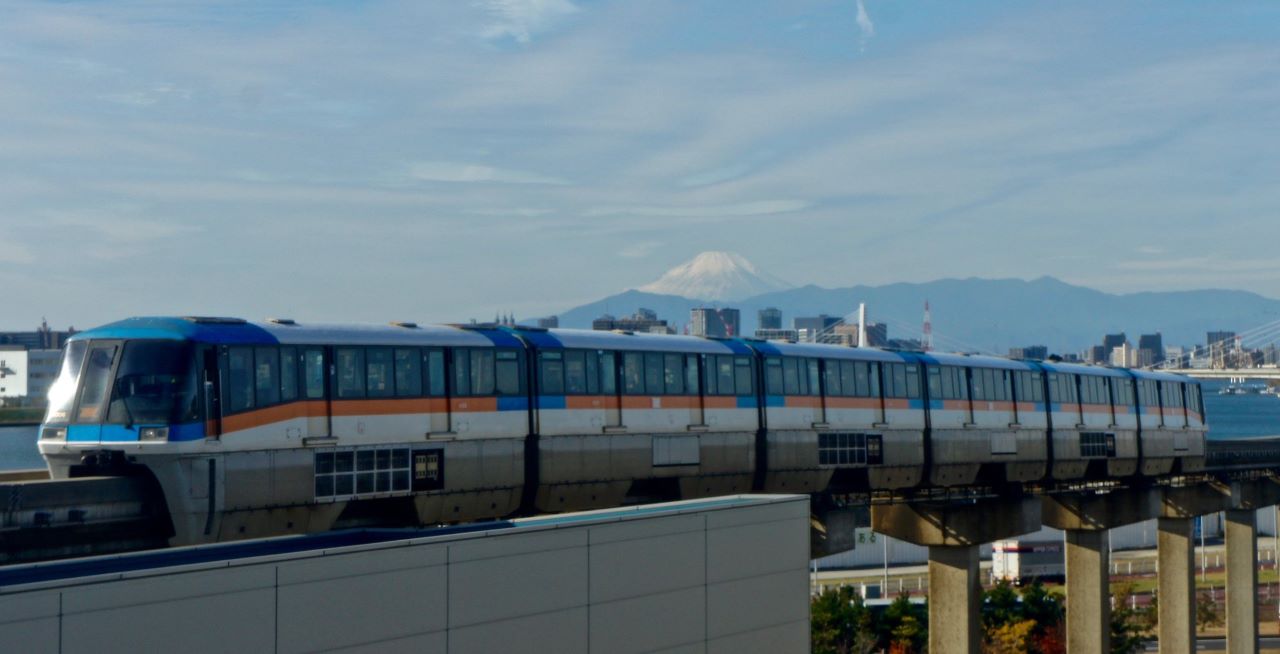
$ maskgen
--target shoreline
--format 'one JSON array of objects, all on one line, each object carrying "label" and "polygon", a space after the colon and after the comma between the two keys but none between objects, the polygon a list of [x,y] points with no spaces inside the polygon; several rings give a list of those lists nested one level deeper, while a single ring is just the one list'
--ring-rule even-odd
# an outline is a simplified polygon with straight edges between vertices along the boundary
[{"label": "shoreline", "polygon": [[0,421],[0,428],[7,427],[37,427],[42,423],[39,421],[15,421],[11,422],[7,421]]}]

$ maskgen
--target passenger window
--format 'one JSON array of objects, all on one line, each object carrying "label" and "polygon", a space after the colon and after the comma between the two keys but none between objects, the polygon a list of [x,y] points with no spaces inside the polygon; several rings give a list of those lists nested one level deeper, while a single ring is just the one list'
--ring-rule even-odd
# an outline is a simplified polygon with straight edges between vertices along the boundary
[{"label": "passenger window", "polygon": [[863,364],[857,364],[851,361],[840,361],[841,377],[841,384],[846,396],[861,397],[866,385],[864,380],[861,390],[858,385],[857,378]]},{"label": "passenger window", "polygon": [[796,359],[787,358],[782,360],[782,367],[784,387],[784,393],[787,395],[799,395],[800,393],[798,372]]},{"label": "passenger window", "polygon": [[[245,347],[230,347],[228,351],[228,367],[229,399],[227,403],[229,412],[243,411],[254,407],[253,353],[251,348]],[[92,365],[94,350],[90,356],[89,364]],[[89,389],[86,385],[85,395],[87,399]],[[84,398],[82,400],[82,414],[85,406]]]},{"label": "passenger window", "polygon": [[369,348],[366,353],[367,363],[366,386],[367,396],[376,398],[391,397],[395,395],[392,379],[392,351],[388,348]]},{"label": "passenger window", "polygon": [[298,366],[297,349],[293,347],[285,347],[280,349],[281,365],[280,371],[281,387],[281,400],[285,402],[291,402],[296,400],[298,396]]},{"label": "passenger window", "polygon": [[520,369],[520,356],[518,352],[513,350],[497,350],[494,354],[495,358],[495,381],[497,394],[510,396],[522,394],[522,389]]},{"label": "passenger window", "polygon": [[600,390],[599,357],[599,353],[592,351],[584,352],[586,384],[586,393],[593,395],[599,394]]},{"label": "passenger window", "polygon": [[664,356],[664,384],[666,393],[672,395],[683,395],[685,391],[684,386],[685,377],[684,368],[684,356],[680,354],[668,354]]},{"label": "passenger window", "polygon": [[648,353],[644,355],[645,377],[645,385],[647,394],[652,395],[660,395],[664,393],[663,355],[656,353]]},{"label": "passenger window", "polygon": [[837,397],[843,395],[839,372],[839,362],[832,360],[823,360],[825,388],[826,395],[830,397]]},{"label": "passenger window", "polygon": [[645,390],[644,367],[642,355],[638,353],[628,352],[623,354],[623,368],[624,386],[626,394],[633,395],[643,395]]},{"label": "passenger window", "polygon": [[278,404],[280,400],[279,351],[273,347],[257,347],[255,351],[255,370],[256,406],[263,407]]},{"label": "passenger window", "polygon": [[699,359],[698,355],[687,355],[686,360],[686,392],[690,395],[699,395]]},{"label": "passenger window", "polygon": [[471,349],[471,394],[477,396],[491,396],[495,394],[494,368],[494,354],[492,350],[486,349]]},{"label": "passenger window", "polygon": [[395,384],[397,397],[417,397],[422,395],[422,357],[417,349],[396,348],[394,352]]},{"label": "passenger window", "polygon": [[446,387],[445,360],[443,351],[439,350],[429,350],[426,355],[427,363],[427,376],[428,392],[431,397],[443,397],[446,393]]},{"label": "passenger window", "polygon": [[753,385],[751,359],[746,357],[734,357],[735,379],[736,395],[743,396],[748,396],[754,394]]},{"label": "passenger window", "polygon": [[719,390],[719,394],[726,396],[735,394],[735,386],[733,356],[719,356],[715,358],[717,362],[717,385]]},{"label": "passenger window", "polygon": [[808,372],[807,378],[808,382],[807,395],[814,396],[820,395],[820,379],[819,362],[815,359],[809,359],[805,361]]},{"label": "passenger window", "polygon": [[783,382],[783,364],[781,359],[775,357],[765,358],[765,371],[766,393],[769,395],[783,395],[785,392]]},{"label": "passenger window", "polygon": [[586,370],[584,353],[580,351],[565,351],[564,356],[565,384],[565,394],[580,395],[586,392]]},{"label": "passenger window", "polygon": [[906,367],[904,364],[892,364],[891,369],[893,380],[893,397],[898,398],[907,398]]},{"label": "passenger window", "polygon": [[454,349],[452,352],[453,376],[452,396],[458,397],[471,395],[471,388],[470,381],[471,377],[470,368],[470,360],[469,351],[464,349]]},{"label": "passenger window", "polygon": [[617,393],[617,375],[615,353],[611,351],[608,351],[599,353],[601,392],[607,395],[613,395]]},{"label": "passenger window", "polygon": [[340,348],[335,351],[337,374],[338,398],[364,398],[365,390],[364,350],[355,348]]},{"label": "passenger window", "polygon": [[921,397],[919,365],[915,364],[908,364],[906,367],[906,397],[913,399],[918,399]]},{"label": "passenger window", "polygon": [[325,397],[324,387],[325,371],[323,350],[313,349],[307,349],[304,355],[304,380],[306,392],[306,398],[310,400],[321,399]]}]

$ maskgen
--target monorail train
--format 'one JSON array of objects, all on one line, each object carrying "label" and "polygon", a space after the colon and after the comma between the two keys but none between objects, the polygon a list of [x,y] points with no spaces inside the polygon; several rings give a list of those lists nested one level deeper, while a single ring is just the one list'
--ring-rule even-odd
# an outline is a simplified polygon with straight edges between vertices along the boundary
[{"label": "monorail train", "polygon": [[827,345],[483,325],[435,326],[395,323],[385,326],[302,325],[291,320],[133,318],[80,333],[69,340],[38,443],[54,478],[101,474],[145,474],[167,503],[176,544],[327,530],[345,526],[442,523],[746,492],[842,493],[980,484],[993,486],[1193,471],[1203,467],[1206,428],[1199,384],[1172,374],[974,356],[884,351]]}]

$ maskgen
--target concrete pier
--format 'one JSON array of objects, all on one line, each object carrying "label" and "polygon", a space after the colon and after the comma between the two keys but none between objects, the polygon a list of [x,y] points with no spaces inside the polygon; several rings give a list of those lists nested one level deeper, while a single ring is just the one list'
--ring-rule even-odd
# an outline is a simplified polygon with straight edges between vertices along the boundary
[{"label": "concrete pier", "polygon": [[1067,651],[1071,653],[1110,651],[1110,636],[1111,604],[1110,599],[1108,533],[1103,530],[1067,530],[1065,534],[1065,564],[1067,600]]},{"label": "concrete pier", "polygon": [[1196,650],[1193,518],[1176,518],[1160,517],[1158,521],[1157,543],[1158,551],[1158,637],[1161,654],[1190,654]]},{"label": "concrete pier", "polygon": [[958,654],[980,651],[982,634],[980,619],[981,601],[981,586],[979,574],[979,546],[929,546],[928,570],[930,587],[929,602],[929,652],[939,654]]},{"label": "concrete pier", "polygon": [[1226,511],[1225,530],[1226,552],[1225,562],[1227,577],[1226,591],[1227,605],[1226,617],[1227,639],[1227,652],[1234,654],[1251,654],[1258,651],[1257,572],[1257,538],[1255,509],[1234,509]]}]

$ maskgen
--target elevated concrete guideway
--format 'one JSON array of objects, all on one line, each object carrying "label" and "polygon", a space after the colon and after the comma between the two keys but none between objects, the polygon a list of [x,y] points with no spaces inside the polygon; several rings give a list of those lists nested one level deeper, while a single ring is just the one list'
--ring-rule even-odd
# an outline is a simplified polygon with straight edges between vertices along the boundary
[{"label": "elevated concrete guideway", "polygon": [[586,652],[801,652],[809,650],[808,594],[809,500],[807,496],[736,496],[429,530],[376,530],[293,537],[0,568],[0,652],[226,652],[401,651],[457,653],[508,651],[561,653]]}]

